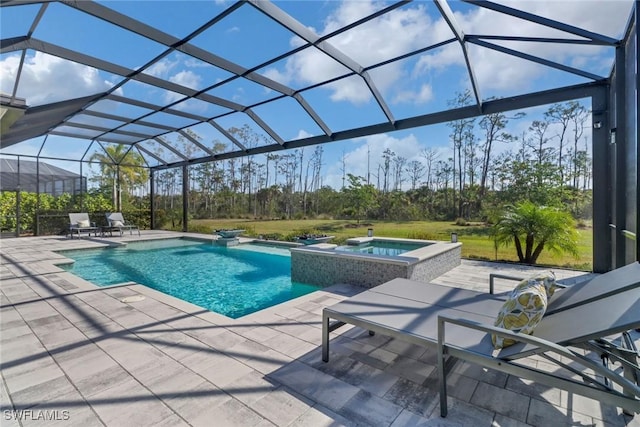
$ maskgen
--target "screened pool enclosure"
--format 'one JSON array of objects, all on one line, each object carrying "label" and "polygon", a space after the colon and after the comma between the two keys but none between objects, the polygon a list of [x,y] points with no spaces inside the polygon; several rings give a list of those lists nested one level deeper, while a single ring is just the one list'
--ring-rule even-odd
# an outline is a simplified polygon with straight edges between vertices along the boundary
[{"label": "screened pool enclosure", "polygon": [[[16,212],[2,215],[16,217],[17,229],[36,234],[60,232],[66,211],[88,211],[97,218],[106,211],[122,211],[145,228],[169,225],[188,231],[193,191],[206,192],[206,208],[215,211],[215,191],[234,191],[219,184],[233,174],[232,186],[254,185],[259,203],[255,156],[266,158],[267,184],[271,155],[370,136],[426,128],[496,113],[517,111],[577,100],[588,106],[589,119],[586,123],[592,155],[594,270],[600,273],[640,258],[638,234],[640,219],[637,68],[638,59],[636,2],[508,2],[435,0],[427,2],[295,2],[243,1],[232,3],[195,1],[97,2],[57,2],[26,0],[1,0],[2,132],[0,139],[3,178],[13,164],[20,184],[2,191]],[[48,175],[53,167],[65,171],[74,184],[62,199],[55,189],[48,191]],[[289,161],[307,165],[314,180],[320,169],[308,159],[289,157]],[[469,98],[455,106],[449,101],[466,89]],[[565,14],[547,10],[545,4],[563,4]],[[498,81],[522,81],[518,87],[499,85]],[[348,105],[347,114],[335,106]]]}]

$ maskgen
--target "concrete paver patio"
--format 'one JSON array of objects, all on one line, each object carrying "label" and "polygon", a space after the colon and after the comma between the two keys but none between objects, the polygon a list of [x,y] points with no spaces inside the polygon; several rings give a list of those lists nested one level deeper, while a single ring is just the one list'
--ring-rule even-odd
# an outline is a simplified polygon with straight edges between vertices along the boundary
[{"label": "concrete paver patio", "polygon": [[[143,231],[142,237],[66,239],[56,236],[0,240],[0,316],[1,330],[0,341],[2,425],[153,426],[171,425],[218,426],[315,426],[362,425],[385,426],[560,426],[565,425],[640,426],[640,421],[593,400],[464,363],[457,363],[449,377],[450,405],[448,418],[439,418],[435,350],[408,344],[379,335],[371,337],[363,329],[343,327],[333,335],[330,363],[321,362],[321,310],[363,290],[347,284],[337,285],[235,320],[208,311],[137,284],[98,288],[56,267],[54,262],[63,258],[56,250],[96,247],[133,240],[182,236],[178,233]],[[463,265],[436,279],[436,283],[488,290],[488,272],[521,273],[531,268],[464,260]],[[588,276],[582,272],[554,270],[561,282],[572,284]],[[514,283],[498,282],[498,291],[509,289]],[[543,359],[532,358],[529,363],[544,366]]]}]

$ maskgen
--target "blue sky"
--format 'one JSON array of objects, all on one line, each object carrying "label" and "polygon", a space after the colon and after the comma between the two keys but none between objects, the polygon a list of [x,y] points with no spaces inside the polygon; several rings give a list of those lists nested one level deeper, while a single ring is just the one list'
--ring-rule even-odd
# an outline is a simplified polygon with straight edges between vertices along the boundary
[{"label": "blue sky", "polygon": [[[470,88],[470,80],[459,43],[453,44],[369,71],[370,76],[396,119],[444,110],[456,93]],[[364,67],[454,37],[452,32],[432,2],[416,1],[328,40],[331,45]],[[32,37],[136,70],[166,49],[163,45],[107,24],[63,4],[54,3],[49,6]],[[192,44],[249,69],[301,45],[302,40],[246,3],[192,40]],[[444,124],[325,144],[324,183],[339,187],[341,180],[341,158],[345,156],[348,172],[364,176],[368,154],[374,166],[387,148],[410,160],[420,160],[420,152],[429,146],[443,150],[443,160],[448,154],[449,130]],[[17,94],[34,106],[109,90],[122,80],[121,76],[29,50]],[[483,99],[515,95],[589,81],[584,78],[542,66],[471,44],[468,49]],[[333,132],[383,122],[386,117],[360,77],[352,76],[302,93],[308,103],[320,115]],[[232,4],[228,1],[104,1],[100,3],[181,39]],[[621,38],[633,1],[535,1],[503,2],[524,10],[617,38]],[[385,1],[351,0],[347,1],[282,1],[274,4],[320,37],[389,5]],[[256,70],[260,74],[295,90],[345,74],[345,67],[311,46],[296,54]],[[464,33],[477,34],[570,37],[564,33],[461,2],[449,2]],[[593,46],[563,46],[538,43],[502,42],[504,46],[570,66],[581,67],[597,75],[608,76],[612,63],[613,49]],[[231,73],[179,52],[173,52],[143,72],[200,91],[229,77]],[[293,99],[285,98],[253,110],[285,140],[322,134],[322,130]],[[206,92],[245,106],[273,98],[277,94],[243,77]],[[2,39],[26,34],[40,6],[36,5],[0,9]],[[159,105],[177,101],[184,96],[132,80],[114,93]],[[82,157],[89,147],[89,141],[50,136],[41,155]],[[0,54],[1,91],[12,93],[20,52]],[[178,104],[174,108],[210,117],[230,110],[192,99]],[[149,111],[104,100],[90,108],[127,117],[137,117]],[[217,121],[224,128],[248,124],[258,132],[264,133],[242,113],[234,113]],[[192,121],[158,112],[144,120],[160,124],[188,126]],[[2,152],[36,154],[42,142],[41,138],[14,146]],[[202,123],[193,128],[207,144],[215,139],[226,140],[211,126]],[[544,108],[528,110],[528,118],[513,124],[512,132],[519,134]],[[74,119],[76,123],[97,124],[94,116]],[[129,125],[126,130],[144,132],[144,126]],[[151,151],[157,148],[154,141],[140,144]],[[164,156],[171,162],[178,158],[165,150]],[[593,13],[604,5],[607,13]]]}]

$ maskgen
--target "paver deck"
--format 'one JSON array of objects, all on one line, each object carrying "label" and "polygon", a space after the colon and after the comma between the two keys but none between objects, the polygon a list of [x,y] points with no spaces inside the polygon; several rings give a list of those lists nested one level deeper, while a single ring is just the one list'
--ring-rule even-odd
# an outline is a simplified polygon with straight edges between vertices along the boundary
[{"label": "paver deck", "polygon": [[[464,363],[458,363],[449,378],[450,406],[448,418],[439,418],[435,350],[412,345],[354,328],[343,328],[333,337],[330,363],[321,362],[321,310],[363,290],[347,284],[337,285],[235,320],[208,311],[134,283],[98,288],[56,267],[54,262],[63,258],[56,250],[97,247],[129,241],[182,235],[178,233],[142,231],[142,237],[85,238],[38,237],[0,240],[0,344],[2,425],[130,426],[337,426],[341,425],[404,426],[530,426],[554,425],[640,426],[640,421],[593,400]],[[488,273],[523,274],[532,268],[465,260],[461,266],[435,280],[440,284],[488,290]],[[570,283],[589,277],[583,272],[554,270],[561,282]],[[497,282],[497,291],[509,289],[514,283]],[[530,364],[545,364],[542,360],[531,358]]]}]

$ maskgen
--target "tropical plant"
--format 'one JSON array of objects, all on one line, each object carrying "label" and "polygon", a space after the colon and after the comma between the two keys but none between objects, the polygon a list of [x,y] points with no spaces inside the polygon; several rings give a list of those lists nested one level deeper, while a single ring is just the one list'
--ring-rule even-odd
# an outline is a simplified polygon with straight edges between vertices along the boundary
[{"label": "tropical plant", "polygon": [[577,257],[578,253],[578,235],[573,217],[567,212],[551,207],[540,206],[528,201],[507,208],[493,226],[493,236],[497,245],[509,246],[512,242],[516,249],[519,262],[530,264],[535,264],[541,252],[545,249],[557,254],[567,252]]},{"label": "tropical plant", "polygon": [[111,192],[113,203],[113,210],[122,211],[122,192],[128,192],[137,186],[146,184],[149,177],[148,171],[144,166],[145,162],[143,157],[137,151],[133,151],[128,145],[119,144],[113,145],[103,146],[104,153],[98,152],[94,152],[89,159],[90,162],[99,162],[101,175],[97,178],[101,181],[101,186],[108,187]]}]

